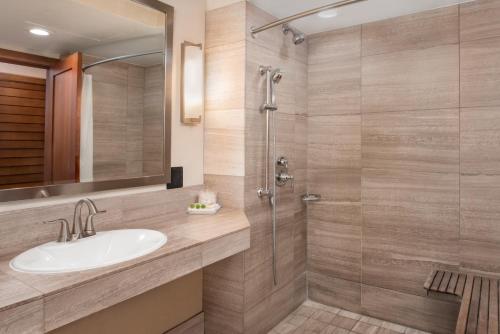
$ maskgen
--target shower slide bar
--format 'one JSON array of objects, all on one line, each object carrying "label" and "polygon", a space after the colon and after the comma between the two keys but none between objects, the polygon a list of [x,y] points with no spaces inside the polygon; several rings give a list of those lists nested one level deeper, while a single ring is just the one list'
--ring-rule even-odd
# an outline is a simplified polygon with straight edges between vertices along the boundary
[{"label": "shower slide bar", "polygon": [[334,3],[309,10],[300,13],[281,19],[275,21],[257,28],[251,26],[250,30],[253,36],[256,34],[271,28],[285,24],[292,21],[324,11],[328,10],[342,7],[348,5],[360,2],[366,1],[368,0],[345,0],[339,1]]},{"label": "shower slide bar", "polygon": [[269,66],[260,66],[259,71],[261,75],[266,77],[266,99],[264,103],[261,107],[261,112],[266,112],[266,143],[265,166],[265,182],[264,187],[259,188],[257,191],[258,197],[267,197],[271,206],[272,218],[272,260],[273,282],[275,286],[278,284],[276,265],[276,251],[277,247],[276,234],[276,208],[277,204],[276,193],[276,168],[273,168],[272,183],[272,190],[269,183],[270,175],[270,154],[271,138],[272,136],[273,146],[272,155],[273,167],[277,160],[276,157],[276,122],[275,113],[278,108],[276,104],[275,97],[274,85],[278,83],[282,77],[282,73],[280,69],[274,69]]}]

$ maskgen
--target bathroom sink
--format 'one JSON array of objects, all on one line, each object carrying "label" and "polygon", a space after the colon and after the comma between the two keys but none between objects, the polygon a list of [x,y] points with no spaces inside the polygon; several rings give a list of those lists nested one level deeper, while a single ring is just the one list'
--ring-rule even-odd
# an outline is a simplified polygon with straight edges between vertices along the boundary
[{"label": "bathroom sink", "polygon": [[101,232],[93,236],[66,243],[50,242],[30,249],[15,257],[10,263],[10,267],[14,270],[29,273],[64,273],[92,269],[112,265],[146,255],[158,249],[167,242],[167,235],[157,231],[144,229],[125,229]]}]

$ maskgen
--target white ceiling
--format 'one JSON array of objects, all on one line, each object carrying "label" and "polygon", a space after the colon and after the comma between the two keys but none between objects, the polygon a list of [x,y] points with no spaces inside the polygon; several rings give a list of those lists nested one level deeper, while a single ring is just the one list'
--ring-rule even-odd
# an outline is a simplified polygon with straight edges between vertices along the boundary
[{"label": "white ceiling", "polygon": [[[152,19],[150,24],[145,18],[151,9],[147,8],[137,8],[135,2],[125,1],[134,7],[125,10],[112,12],[107,7],[96,7],[91,0],[0,0],[0,48],[15,50],[57,58],[78,51],[100,58],[114,57],[122,55],[151,51],[161,50],[163,45],[162,39],[164,28],[159,21]],[[163,57],[150,56],[134,59],[137,64],[147,66],[153,63],[161,63]],[[43,27],[51,33],[48,37],[33,36],[29,31],[33,27]],[[117,7],[123,0],[113,0]]]},{"label": "white ceiling", "polygon": [[[310,34],[342,28],[385,19],[448,6],[471,1],[472,0],[367,0],[362,2],[350,5],[337,9],[338,16],[333,18],[319,18],[317,14],[294,21],[290,24],[306,34]],[[283,18],[304,11],[336,2],[336,0],[248,0],[253,4],[278,18]]]}]

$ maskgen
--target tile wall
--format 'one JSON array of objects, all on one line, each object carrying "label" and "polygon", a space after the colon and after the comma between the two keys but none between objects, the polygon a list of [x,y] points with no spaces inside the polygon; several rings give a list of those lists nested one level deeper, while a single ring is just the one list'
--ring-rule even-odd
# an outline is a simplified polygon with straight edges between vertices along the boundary
[{"label": "tile wall", "polygon": [[[163,167],[163,148],[160,144],[163,137],[163,66],[142,67],[120,62],[113,62],[91,68],[86,73],[92,75],[94,128],[94,180],[103,180],[136,177],[161,174]],[[89,56],[84,56],[84,63],[90,63],[99,59]]]},{"label": "tile wall", "polygon": [[500,157],[498,132],[500,119],[500,0],[479,0],[470,3],[309,36],[308,74],[309,78],[307,187],[309,192],[322,194],[324,201],[310,205],[308,212],[308,296],[317,301],[437,333],[453,333],[458,305],[426,298],[422,285],[431,268],[472,270],[494,275],[500,274],[500,261],[493,255],[499,247],[500,233],[497,222],[500,212],[495,204],[500,202]]},{"label": "tile wall", "polygon": [[[293,45],[290,36],[284,36],[280,30],[274,30],[263,33],[254,38],[248,33],[250,26],[261,25],[274,19],[274,18],[245,1],[207,12],[206,49],[206,88],[205,157],[205,185],[219,192],[221,204],[244,208],[251,224],[251,249],[204,270],[204,308],[207,333],[262,333],[268,331],[305,299],[306,293],[305,260],[306,256],[306,210],[299,197],[306,191],[307,121],[307,43],[297,46]],[[259,74],[259,65],[278,67],[285,73],[277,88],[277,98],[279,109],[276,113],[277,141],[277,154],[286,156],[290,163],[289,173],[295,176],[294,187],[290,184],[278,190],[277,257],[277,270],[278,286],[273,286],[272,265],[271,210],[267,199],[258,199],[256,190],[264,183],[265,126],[265,115],[259,111],[265,97],[264,77]]]}]

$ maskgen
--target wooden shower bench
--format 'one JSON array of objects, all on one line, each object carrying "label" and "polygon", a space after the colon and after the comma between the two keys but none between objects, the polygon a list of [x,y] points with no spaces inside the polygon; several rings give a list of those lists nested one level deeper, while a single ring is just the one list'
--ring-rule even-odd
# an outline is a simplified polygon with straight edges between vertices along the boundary
[{"label": "wooden shower bench", "polygon": [[424,287],[429,294],[439,294],[446,295],[458,298],[461,303],[455,333],[458,334],[473,334],[478,333],[499,334],[499,280],[497,279],[483,277],[470,274],[466,274],[447,271],[435,270],[427,277]]}]

